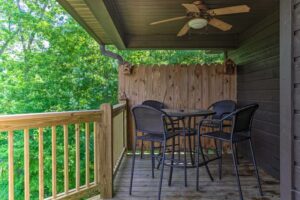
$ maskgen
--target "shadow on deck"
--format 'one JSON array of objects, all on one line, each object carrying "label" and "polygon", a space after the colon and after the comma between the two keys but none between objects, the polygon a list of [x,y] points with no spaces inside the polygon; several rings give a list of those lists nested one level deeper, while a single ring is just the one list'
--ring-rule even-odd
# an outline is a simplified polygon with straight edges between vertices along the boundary
[{"label": "shadow on deck", "polygon": [[[209,167],[215,180],[214,182],[211,182],[206,172],[204,167],[200,167],[200,180],[199,184],[200,190],[198,193],[195,188],[196,169],[188,169],[188,186],[184,188],[184,170],[180,168],[174,168],[172,186],[168,187],[167,180],[169,173],[169,167],[165,167],[164,178],[162,190],[162,199],[167,200],[171,200],[175,199],[182,200],[223,200],[228,199],[232,200],[239,199],[238,188],[237,188],[235,175],[233,169],[231,157],[227,157],[224,159],[223,170],[223,176],[222,180],[218,180],[217,162],[213,162],[209,164]],[[133,200],[153,200],[157,199],[158,186],[159,180],[160,170],[156,170],[154,179],[151,178],[151,162],[149,158],[140,159],[137,156],[133,185],[133,193],[131,197],[129,194],[129,190],[131,166],[131,157],[128,156],[124,158],[114,182],[115,191],[115,195],[113,199],[124,200],[124,199]],[[260,197],[257,187],[257,183],[253,169],[249,162],[245,160],[241,160],[240,168],[242,189],[243,191],[244,199],[259,200],[279,200],[279,181],[267,174],[262,170],[260,168],[260,173],[264,195],[264,197]],[[101,198],[98,196],[90,199],[97,200]]]}]

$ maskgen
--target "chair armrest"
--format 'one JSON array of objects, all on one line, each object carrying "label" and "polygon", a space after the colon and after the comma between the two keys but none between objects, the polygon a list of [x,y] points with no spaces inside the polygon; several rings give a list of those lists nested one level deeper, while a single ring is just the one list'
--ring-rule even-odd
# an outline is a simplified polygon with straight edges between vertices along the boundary
[{"label": "chair armrest", "polygon": [[221,118],[227,117],[226,116],[231,114],[231,112],[224,112],[223,114],[222,112]]}]

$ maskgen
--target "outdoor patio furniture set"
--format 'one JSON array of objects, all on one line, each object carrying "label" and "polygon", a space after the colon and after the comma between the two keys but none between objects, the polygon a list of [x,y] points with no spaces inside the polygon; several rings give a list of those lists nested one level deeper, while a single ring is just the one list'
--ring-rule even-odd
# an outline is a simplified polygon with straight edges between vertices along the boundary
[{"label": "outdoor patio furniture set", "polygon": [[[207,163],[218,160],[218,167],[219,179],[222,180],[222,150],[223,142],[228,142],[232,150],[232,157],[240,198],[242,200],[243,196],[241,187],[238,167],[239,165],[237,145],[242,142],[249,142],[251,154],[259,190],[261,196],[263,195],[255,157],[251,137],[251,129],[253,117],[259,106],[255,104],[248,105],[237,109],[236,102],[229,100],[225,100],[214,103],[207,109],[185,109],[179,110],[169,109],[161,102],[152,100],[148,100],[139,105],[134,106],[131,111],[134,118],[135,126],[135,137],[133,149],[132,166],[129,194],[132,195],[133,178],[135,165],[137,140],[142,140],[141,151],[141,158],[143,158],[143,150],[144,142],[151,142],[150,152],[152,173],[152,179],[154,175],[155,168],[160,169],[160,174],[158,194],[158,199],[161,199],[162,185],[164,169],[165,166],[170,167],[168,182],[168,186],[171,186],[172,182],[173,167],[183,168],[184,172],[184,185],[187,186],[187,169],[196,169],[196,190],[199,191],[199,167],[204,166],[208,175],[213,182],[214,180]],[[209,138],[213,140],[215,145],[215,156],[211,157],[204,153],[201,143],[201,138]],[[154,149],[160,149],[157,154]],[[159,162],[155,167],[155,160]],[[182,137],[183,144],[180,143]],[[155,146],[156,142],[160,146]]]}]

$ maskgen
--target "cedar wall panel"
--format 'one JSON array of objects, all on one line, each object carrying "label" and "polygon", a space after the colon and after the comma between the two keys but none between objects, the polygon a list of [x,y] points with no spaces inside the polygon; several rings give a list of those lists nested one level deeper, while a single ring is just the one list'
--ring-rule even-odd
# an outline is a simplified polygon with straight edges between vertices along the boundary
[{"label": "cedar wall panel", "polygon": [[299,1],[295,1],[294,12],[294,67],[293,65],[294,69],[293,68],[294,74],[294,128],[294,141],[293,145],[294,151],[294,160],[293,165],[294,163],[293,178],[294,176],[293,185],[294,193],[293,199],[298,200],[300,200],[300,5]]},{"label": "cedar wall panel", "polygon": [[[228,56],[238,64],[237,73],[237,97],[238,105],[241,106],[255,102],[259,103],[260,107],[255,116],[253,124],[253,140],[258,164],[272,175],[279,179],[279,152],[280,148],[279,137],[279,13],[277,12],[264,19],[253,27],[250,28],[240,36],[240,46],[237,50],[229,51]],[[240,147],[240,151],[244,153],[248,157],[249,147],[245,145]]]},{"label": "cedar wall panel", "polygon": [[[145,100],[153,99],[152,100],[164,101],[164,102],[168,108],[182,109],[189,108],[206,108],[215,101],[226,99],[231,99],[236,101],[236,71],[232,74],[226,74],[224,65],[219,64],[214,65],[164,65],[144,66],[142,65],[134,67],[133,71],[131,75],[124,75],[121,69],[119,72],[119,94],[125,94],[128,99],[129,108],[135,105],[140,104]],[[128,133],[128,146],[131,147],[134,136],[133,122],[131,113],[129,114]],[[204,140],[204,147],[209,148],[213,148],[214,144],[212,140]],[[223,149],[228,149],[228,143]],[[149,144],[145,144],[147,148]]]}]

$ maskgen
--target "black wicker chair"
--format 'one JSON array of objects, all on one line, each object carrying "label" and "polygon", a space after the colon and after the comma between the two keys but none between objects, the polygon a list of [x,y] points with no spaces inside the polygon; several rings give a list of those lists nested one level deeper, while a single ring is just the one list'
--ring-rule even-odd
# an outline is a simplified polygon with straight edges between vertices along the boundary
[{"label": "black wicker chair", "polygon": [[[133,149],[132,169],[131,174],[130,187],[129,194],[132,195],[133,175],[134,175],[135,159],[136,155],[135,154],[137,140],[148,141],[152,143],[152,147],[154,142],[159,142],[162,146],[161,172],[160,177],[158,196],[160,200],[163,175],[166,157],[166,144],[168,140],[172,139],[173,148],[172,149],[172,153],[171,164],[167,164],[172,166],[174,161],[175,142],[175,138],[178,134],[174,131],[174,127],[172,124],[172,120],[167,114],[162,111],[149,106],[143,105],[139,105],[132,108],[132,113],[134,118],[135,124],[135,137]],[[153,152],[151,152],[152,170],[152,176],[154,179],[154,173],[155,157]],[[142,132],[146,134],[140,135],[136,134],[139,132]],[[170,168],[170,174],[172,173],[173,167]],[[171,123],[171,130],[170,127],[170,121]]]},{"label": "black wicker chair", "polygon": [[[220,127],[220,121],[218,121],[227,115],[235,111],[237,106],[235,101],[229,100],[221,100],[223,101],[218,101],[214,103],[208,107],[209,110],[213,110],[216,114],[210,117],[211,120],[206,120],[202,125],[202,127],[210,128],[215,131],[215,129],[219,129]],[[222,141],[219,141],[217,145],[216,139],[213,141],[215,142],[216,150],[216,156],[218,160],[219,158],[219,179],[223,178],[222,177],[222,156],[223,146]],[[227,128],[232,126],[232,118],[228,118],[226,121],[222,122],[222,128]],[[237,159],[238,157],[238,151],[236,151]]]},{"label": "black wicker chair", "polygon": [[[154,108],[158,110],[161,110],[167,108],[165,104],[162,102],[154,100],[146,100],[142,102],[142,105],[146,105]],[[173,125],[175,126],[175,129],[180,130],[180,120],[183,124],[184,122],[184,118],[172,118]],[[180,159],[180,137],[178,137],[178,140],[175,146],[178,146],[178,159]],[[144,148],[144,142],[142,139],[141,144],[141,152],[140,157],[143,158]],[[154,146],[154,144],[151,144],[151,148],[151,152],[154,151],[153,149],[159,148],[159,156],[161,153],[161,146],[157,147]],[[160,159],[158,155],[158,157],[159,161],[157,167],[158,170],[160,166],[161,157]],[[191,144],[189,143],[190,146],[189,146],[191,150]],[[169,148],[169,146],[166,147]],[[190,137],[189,140],[190,142]],[[169,125],[170,127],[170,124]]]},{"label": "black wicker chair", "polygon": [[160,110],[165,108],[165,104],[162,102],[154,100],[146,100],[142,102],[142,105],[146,105],[154,108],[158,110]]},{"label": "black wicker chair", "polygon": [[[237,181],[240,195],[240,199],[243,200],[243,195],[242,193],[240,181],[237,161],[235,144],[243,142],[249,141],[252,158],[252,160],[255,170],[260,194],[263,195],[259,176],[254,153],[253,148],[251,137],[251,130],[253,118],[255,111],[259,108],[258,104],[253,104],[246,106],[235,111],[227,115],[220,119],[215,119],[218,124],[220,125],[219,130],[210,132],[201,133],[201,129],[203,124],[207,122],[210,123],[211,120],[203,119],[199,125],[198,134],[198,138],[202,137],[206,137],[214,139],[221,141],[230,142],[232,150],[232,155],[234,166],[236,173]],[[201,143],[199,138],[198,142],[197,159],[197,179],[196,186],[198,191],[199,177],[199,154],[201,147]],[[230,133],[224,132],[222,128],[223,124],[227,120],[232,120],[232,129]]]},{"label": "black wicker chair", "polygon": [[[142,102],[142,106],[143,105],[149,106],[158,110],[164,109],[165,108],[165,104],[159,101],[153,100],[146,100]],[[145,141],[141,140],[141,150],[140,157],[143,158],[144,150],[144,142]],[[153,143],[151,143],[151,152],[154,151],[155,148]],[[144,134],[143,132],[142,134]]]}]

